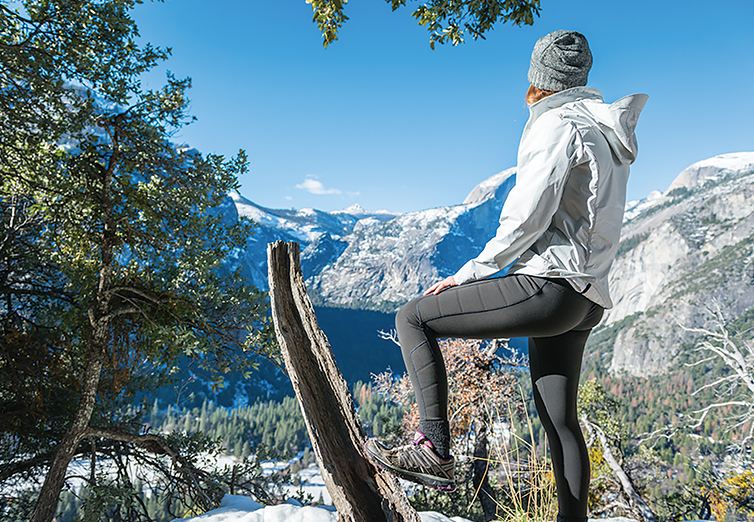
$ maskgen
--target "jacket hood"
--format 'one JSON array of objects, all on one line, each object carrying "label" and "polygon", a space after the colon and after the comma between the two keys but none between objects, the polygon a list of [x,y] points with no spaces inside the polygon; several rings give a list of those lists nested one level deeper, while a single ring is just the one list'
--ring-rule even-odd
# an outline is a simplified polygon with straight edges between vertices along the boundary
[{"label": "jacket hood", "polygon": [[638,151],[638,146],[634,132],[640,114],[648,99],[647,94],[635,94],[624,97],[611,104],[605,104],[600,91],[591,87],[577,87],[553,94],[530,106],[531,115],[530,122],[536,120],[540,115],[549,110],[567,105],[574,117],[581,117],[597,124],[609,143],[613,151],[623,164],[632,164],[636,158]]},{"label": "jacket hood", "polygon": [[622,98],[610,105],[589,103],[585,104],[590,108],[592,113],[612,148],[623,164],[632,164],[637,157],[638,147],[634,131],[640,114],[648,99],[647,94],[634,94]]}]

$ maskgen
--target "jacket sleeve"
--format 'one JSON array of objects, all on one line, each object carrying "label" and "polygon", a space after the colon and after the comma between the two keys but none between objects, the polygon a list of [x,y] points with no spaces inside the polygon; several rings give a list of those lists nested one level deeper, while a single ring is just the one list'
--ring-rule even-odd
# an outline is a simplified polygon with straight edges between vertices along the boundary
[{"label": "jacket sleeve", "polygon": [[453,277],[458,284],[485,278],[495,274],[513,262],[547,230],[559,206],[564,186],[576,155],[577,132],[573,125],[565,121],[540,118],[537,123],[522,140],[519,150],[515,187],[510,192],[502,208],[499,225],[495,237],[490,240],[479,255],[465,264]]}]

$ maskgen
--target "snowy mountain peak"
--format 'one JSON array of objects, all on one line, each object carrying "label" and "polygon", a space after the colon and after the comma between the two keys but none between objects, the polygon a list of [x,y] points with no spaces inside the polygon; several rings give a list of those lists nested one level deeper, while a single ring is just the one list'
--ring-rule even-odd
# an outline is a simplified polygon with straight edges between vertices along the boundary
[{"label": "snowy mountain peak", "polygon": [[651,191],[647,197],[641,200],[637,200],[626,203],[623,221],[624,223],[632,219],[645,210],[659,202],[663,195],[659,190]]},{"label": "snowy mountain peak", "polygon": [[721,176],[730,172],[739,171],[750,170],[754,169],[754,152],[740,152],[719,155],[711,158],[700,161],[683,170],[671,184],[665,193],[665,195],[676,189],[681,188],[693,189],[704,184],[709,181],[717,181]]},{"label": "snowy mountain peak", "polygon": [[361,215],[366,213],[364,209],[357,203],[355,203],[341,210],[333,211],[333,213],[342,213],[354,215]]},{"label": "snowy mountain peak", "polygon": [[379,221],[383,221],[386,219],[391,219],[402,214],[399,213],[392,212],[385,210],[378,210],[374,211],[370,210],[366,210],[357,203],[341,210],[331,211],[330,214],[337,215],[347,215],[352,216],[358,219],[362,219],[375,218]]},{"label": "snowy mountain peak", "polygon": [[516,168],[512,167],[490,177],[478,184],[468,195],[463,202],[464,205],[477,205],[495,196],[497,189],[504,183],[513,176],[515,176]]}]

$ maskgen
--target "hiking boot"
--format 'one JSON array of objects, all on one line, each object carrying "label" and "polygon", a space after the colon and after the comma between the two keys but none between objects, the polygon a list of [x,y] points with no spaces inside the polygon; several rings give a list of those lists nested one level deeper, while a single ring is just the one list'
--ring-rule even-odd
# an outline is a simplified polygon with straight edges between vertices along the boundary
[{"label": "hiking boot", "polygon": [[454,482],[454,458],[444,459],[438,455],[429,439],[417,430],[413,443],[393,449],[388,448],[374,439],[369,439],[365,444],[365,449],[369,457],[382,468],[404,479],[443,491],[453,491],[457,488]]}]

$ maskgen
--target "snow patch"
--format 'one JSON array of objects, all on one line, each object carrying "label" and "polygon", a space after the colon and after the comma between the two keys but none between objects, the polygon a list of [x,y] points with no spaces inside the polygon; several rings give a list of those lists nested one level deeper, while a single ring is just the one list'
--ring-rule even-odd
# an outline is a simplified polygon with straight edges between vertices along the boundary
[{"label": "snow patch", "polygon": [[[293,502],[272,506],[263,507],[251,499],[246,497],[234,495],[226,495],[223,499],[219,508],[210,511],[200,516],[183,519],[175,519],[185,522],[337,522],[337,513],[332,506],[297,506],[297,502]],[[466,519],[459,517],[449,518],[437,512],[423,512],[419,514],[422,522],[470,522]]]}]

